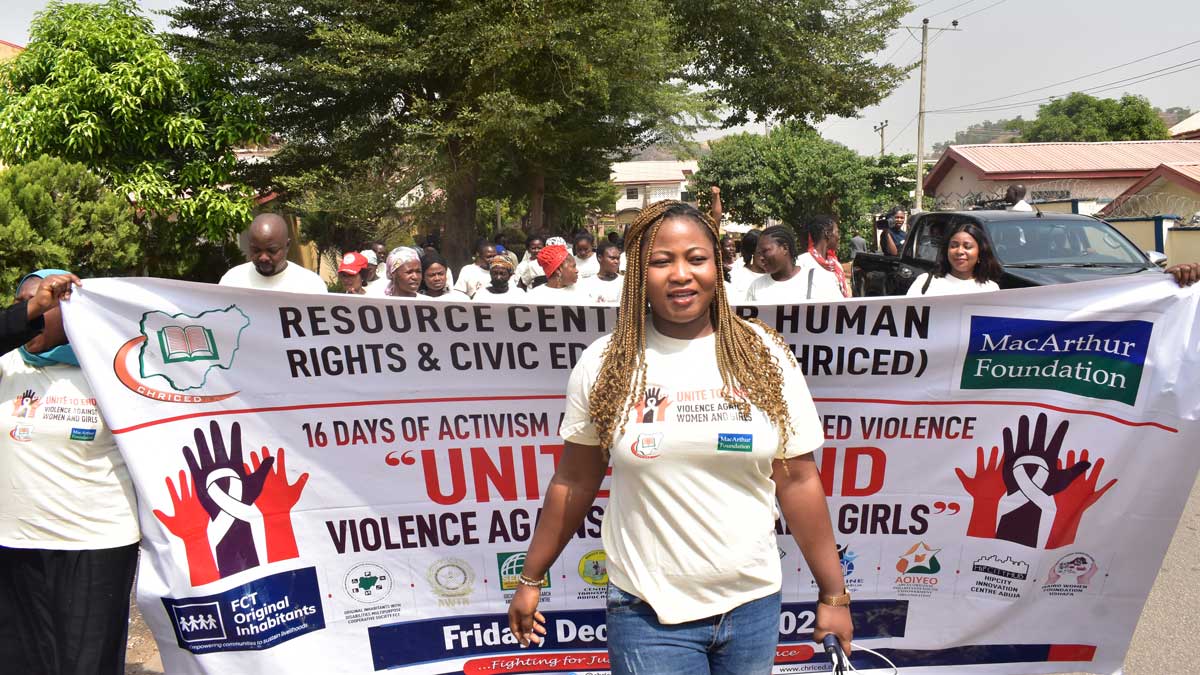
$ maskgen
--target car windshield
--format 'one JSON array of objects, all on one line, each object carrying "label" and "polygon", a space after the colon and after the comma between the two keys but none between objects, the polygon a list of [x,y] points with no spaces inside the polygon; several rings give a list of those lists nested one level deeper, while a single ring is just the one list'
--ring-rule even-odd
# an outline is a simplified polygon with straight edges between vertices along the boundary
[{"label": "car windshield", "polygon": [[1148,265],[1145,255],[1107,224],[1101,221],[1030,219],[1030,220],[989,222],[985,225],[994,245],[997,256],[1002,264],[1075,265]]}]

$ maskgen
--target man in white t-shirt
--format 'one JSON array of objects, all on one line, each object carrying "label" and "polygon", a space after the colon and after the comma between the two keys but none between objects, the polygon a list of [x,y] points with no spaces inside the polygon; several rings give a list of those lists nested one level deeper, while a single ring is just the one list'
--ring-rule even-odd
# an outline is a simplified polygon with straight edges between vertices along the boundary
[{"label": "man in white t-shirt", "polygon": [[287,222],[279,214],[267,213],[256,216],[249,227],[248,262],[230,269],[220,280],[219,284],[231,287],[303,293],[328,293],[328,287],[319,275],[287,260],[290,241]]},{"label": "man in white t-shirt", "polygon": [[1025,200],[1026,190],[1025,186],[1021,184],[1017,184],[1007,187],[1005,200],[1010,204],[1006,209],[1010,211],[1023,212],[1033,212],[1034,208]]},{"label": "man in white t-shirt", "polygon": [[481,238],[477,243],[475,251],[476,255],[474,260],[460,270],[458,278],[453,287],[456,290],[473,297],[479,289],[491,284],[491,276],[488,269],[490,262],[496,255],[496,249],[495,245]]}]

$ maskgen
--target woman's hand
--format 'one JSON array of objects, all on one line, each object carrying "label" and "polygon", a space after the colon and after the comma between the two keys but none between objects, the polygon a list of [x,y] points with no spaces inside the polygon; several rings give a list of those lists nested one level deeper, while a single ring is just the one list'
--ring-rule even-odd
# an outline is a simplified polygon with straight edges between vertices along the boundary
[{"label": "woman's hand", "polygon": [[817,606],[814,630],[814,641],[820,644],[826,635],[831,633],[836,635],[845,654],[849,656],[851,652],[851,645],[853,634],[853,626],[850,612],[848,606],[833,607],[819,602]]},{"label": "woman's hand", "polygon": [[541,643],[546,632],[545,625],[545,617],[537,609],[540,598],[540,589],[521,584],[515,592],[509,608],[509,629],[523,647],[527,647],[531,642],[536,645]]}]

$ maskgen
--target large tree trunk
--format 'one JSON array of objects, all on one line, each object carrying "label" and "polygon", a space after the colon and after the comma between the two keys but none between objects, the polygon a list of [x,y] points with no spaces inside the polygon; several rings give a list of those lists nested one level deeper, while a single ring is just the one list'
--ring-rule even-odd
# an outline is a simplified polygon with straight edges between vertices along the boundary
[{"label": "large tree trunk", "polygon": [[475,254],[473,250],[477,237],[475,224],[477,207],[478,167],[473,166],[461,168],[457,174],[451,177],[446,188],[446,196],[447,210],[445,226],[441,236],[442,253],[455,270],[471,261]]},{"label": "large tree trunk", "polygon": [[544,208],[545,188],[545,172],[540,169],[535,169],[530,182],[530,204],[529,233],[543,233],[545,228]]}]

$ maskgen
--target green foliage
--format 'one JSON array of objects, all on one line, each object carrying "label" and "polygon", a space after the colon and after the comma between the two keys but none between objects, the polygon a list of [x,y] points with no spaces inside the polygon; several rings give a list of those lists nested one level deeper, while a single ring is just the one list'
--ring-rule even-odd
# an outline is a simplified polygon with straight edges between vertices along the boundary
[{"label": "green foliage", "polygon": [[1025,125],[1019,140],[1023,142],[1089,142],[1169,139],[1169,131],[1154,109],[1145,98],[1126,94],[1119,99],[1101,99],[1077,92],[1040,107],[1036,118]]},{"label": "green foliage", "polygon": [[146,18],[139,14],[135,0],[109,0],[101,4],[69,4],[56,0],[34,19],[28,49],[0,67],[0,160],[15,165],[47,153],[86,165],[116,192],[133,195],[139,208],[161,219],[172,218],[171,233],[159,232],[166,248],[179,247],[201,235],[217,241],[242,228],[251,216],[253,194],[235,181],[236,159],[233,146],[261,139],[258,105],[250,98],[236,96],[223,89],[216,74],[229,71],[174,61]]},{"label": "green foliage", "polygon": [[103,187],[100,180],[81,164],[44,156],[27,163],[0,170],[0,289],[11,294],[17,281],[28,272],[43,268],[66,268],[82,277],[135,274],[141,266],[143,229],[134,222],[134,212],[127,200]]},{"label": "green foliage", "polygon": [[987,121],[970,125],[966,130],[956,132],[955,137],[952,141],[947,141],[934,143],[932,147],[933,153],[939,155],[952,145],[982,144],[1011,141],[1019,136],[1022,130],[1028,123],[1019,116],[1013,119],[1002,119],[995,122]]},{"label": "green foliage", "polygon": [[675,48],[692,56],[690,65],[681,75],[685,82],[706,88],[708,97],[726,111],[724,123],[729,126],[771,117],[783,120],[816,121],[829,115],[853,117],[861,108],[878,103],[906,78],[911,66],[880,65],[871,57],[886,46],[887,35],[912,8],[908,0],[772,0],[768,2],[747,2],[743,0],[666,0]]},{"label": "green foliage", "polygon": [[[571,228],[605,195],[610,165],[653,143],[680,144],[720,106],[729,125],[753,115],[798,118],[852,113],[885,97],[903,77],[904,69],[876,65],[871,59],[909,6],[904,0],[785,0],[770,3],[702,2],[695,0],[614,0],[602,3],[569,0],[412,0],[386,3],[373,0],[185,0],[172,14],[175,49],[199,64],[249,64],[239,73],[238,92],[258,97],[286,148],[268,165],[259,185],[279,188],[316,170],[328,171],[342,183],[353,181],[364,161],[406,178],[399,183],[425,182],[442,189],[445,252],[455,261],[465,260],[478,215],[478,197],[529,204],[531,227],[539,228],[543,211],[550,228]],[[333,215],[337,195],[312,193],[310,201]]]},{"label": "green foliage", "polygon": [[802,232],[804,223],[816,214],[831,214],[837,216],[842,226],[842,247],[847,248],[850,235],[868,232],[871,226],[869,214],[906,201],[912,182],[908,165],[913,157],[888,155],[883,158],[862,157],[844,146],[822,138],[814,129],[798,124],[788,124],[777,128],[768,135],[737,134],[711,142],[711,152],[700,160],[699,169],[692,179],[692,189],[698,192],[710,185],[720,185],[723,208],[729,219],[746,224],[764,225],[768,219],[780,220]]}]

